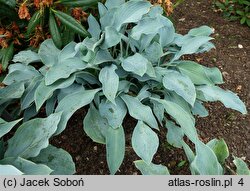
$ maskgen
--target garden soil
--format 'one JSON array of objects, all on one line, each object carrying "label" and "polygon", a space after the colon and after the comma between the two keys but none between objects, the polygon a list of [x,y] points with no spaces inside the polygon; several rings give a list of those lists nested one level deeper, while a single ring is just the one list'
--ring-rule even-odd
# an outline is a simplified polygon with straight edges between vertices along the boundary
[{"label": "garden soil", "polygon": [[[231,22],[223,18],[219,13],[214,10],[211,0],[185,0],[185,2],[176,8],[174,13],[173,20],[178,33],[185,34],[191,29],[203,25],[207,25],[214,28],[215,32],[213,36],[216,48],[207,53],[184,57],[186,59],[193,60],[205,66],[214,67],[218,67],[222,72],[225,82],[221,87],[237,93],[247,106],[248,111],[250,111],[250,27],[240,25],[238,21]],[[227,143],[231,154],[226,163],[227,173],[230,174],[234,173],[234,167],[232,163],[232,155],[240,157],[250,164],[250,115],[241,115],[240,113],[224,107],[220,102],[206,104],[210,114],[209,117],[196,119],[196,125],[200,138],[203,142],[207,142],[214,138],[223,138]],[[108,166],[106,162],[105,145],[96,144],[84,133],[82,125],[84,117],[88,108],[85,108],[76,112],[69,122],[67,128],[63,133],[52,140],[52,144],[67,150],[71,154],[76,165],[76,174],[89,175],[102,175],[109,174]],[[182,150],[174,148],[167,144],[166,139],[166,130],[162,127],[159,135],[161,143],[157,153],[154,157],[154,163],[166,165],[169,169],[171,174],[190,174],[186,157]],[[123,124],[126,135],[126,152],[124,161],[117,174],[130,175],[141,174],[134,166],[133,161],[139,160],[131,146],[131,137],[136,121],[128,116]]]}]

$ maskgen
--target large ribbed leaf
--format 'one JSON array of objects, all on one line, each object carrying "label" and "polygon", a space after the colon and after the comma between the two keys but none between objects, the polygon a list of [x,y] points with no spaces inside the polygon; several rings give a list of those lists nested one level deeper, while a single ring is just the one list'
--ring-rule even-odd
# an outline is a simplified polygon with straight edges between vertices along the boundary
[{"label": "large ribbed leaf", "polygon": [[107,66],[103,68],[100,72],[99,77],[99,79],[102,84],[102,88],[103,92],[107,99],[113,103],[115,102],[115,98],[118,90],[119,81],[119,77],[116,73],[115,71],[117,68],[117,66],[113,65],[109,66]]},{"label": "large ribbed leaf", "polygon": [[121,97],[126,104],[130,115],[131,116],[136,119],[143,121],[149,125],[149,126],[153,128],[158,129],[158,125],[156,120],[150,107],[142,104],[137,97],[133,97],[128,95],[121,95]]},{"label": "large ribbed leaf", "polygon": [[59,148],[57,148],[51,145],[48,146],[48,147],[42,150],[41,151],[37,157],[31,159],[32,161],[37,163],[40,164],[44,164],[46,165],[54,171],[50,174],[53,175],[71,175],[75,173],[75,165],[72,158],[70,154],[64,150]]},{"label": "large ribbed leaf", "polygon": [[17,157],[19,156],[23,158],[27,158],[34,157],[38,155],[42,149],[47,147],[49,138],[51,137],[56,130],[61,117],[61,113],[55,113],[46,118],[37,118],[24,123],[19,127],[14,135],[8,142],[8,148],[5,153],[4,157]]},{"label": "large ribbed leaf", "polygon": [[144,160],[146,164],[150,165],[151,161],[152,161],[153,157],[157,150],[159,145],[159,140],[157,134],[149,127],[141,121],[138,121],[138,122],[133,132],[132,137],[132,146],[134,150],[139,157]]},{"label": "large ribbed leaf", "polygon": [[85,90],[84,88],[81,90],[68,95],[61,100],[58,105],[56,109],[56,112],[61,112],[62,110],[62,116],[57,130],[55,134],[60,134],[66,127],[67,123],[70,118],[75,112],[76,111],[84,106],[89,104],[93,100],[95,95],[101,89]]},{"label": "large ribbed leaf", "polygon": [[19,119],[11,122],[8,122],[4,121],[1,117],[0,120],[0,139],[12,129],[16,124],[22,120],[23,119]]},{"label": "large ribbed leaf", "polygon": [[165,88],[169,90],[174,91],[190,104],[192,106],[194,105],[196,98],[196,94],[195,87],[191,80],[186,76],[181,74],[181,73],[171,70],[167,70],[163,79],[163,84]]},{"label": "large ribbed leaf", "polygon": [[143,176],[144,175],[169,175],[169,172],[167,167],[162,165],[157,165],[152,163],[150,164],[149,165],[142,160],[136,160],[138,161],[134,161],[136,168],[139,169]]},{"label": "large ribbed leaf", "polygon": [[219,87],[215,86],[210,86],[206,85],[197,87],[198,94],[197,95],[199,94],[199,98],[204,100],[205,101],[221,101],[227,108],[231,108],[240,112],[243,114],[247,114],[246,106],[244,104],[239,98],[237,95],[232,92],[228,90],[224,90]]},{"label": "large ribbed leaf", "polygon": [[109,127],[106,134],[106,144],[107,160],[108,166],[111,174],[115,174],[121,165],[124,158],[125,152],[125,136],[124,131],[122,126],[118,127],[120,128],[114,129],[110,127]]},{"label": "large ribbed leaf", "polygon": [[7,165],[12,165],[18,169],[26,175],[49,175],[53,170],[51,169],[47,166],[43,164],[35,164],[34,162],[24,159],[20,157],[7,157],[9,158],[4,158],[4,159],[0,161],[0,164]]}]

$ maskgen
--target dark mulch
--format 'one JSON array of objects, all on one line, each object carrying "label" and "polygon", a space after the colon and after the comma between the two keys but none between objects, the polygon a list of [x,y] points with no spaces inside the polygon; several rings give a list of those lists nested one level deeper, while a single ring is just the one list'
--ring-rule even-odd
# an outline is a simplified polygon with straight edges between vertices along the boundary
[{"label": "dark mulch", "polygon": [[[191,28],[206,25],[215,28],[214,41],[217,49],[204,54],[187,57],[209,67],[218,67],[223,73],[225,83],[222,87],[238,93],[239,97],[244,101],[250,112],[250,87],[249,83],[250,79],[250,62],[249,58],[250,52],[250,28],[241,25],[237,22],[230,22],[226,20],[213,10],[211,0],[187,0],[175,10],[174,17],[174,22],[179,33],[184,34],[188,32]],[[239,113],[225,107],[220,103],[206,104],[211,116],[204,118],[197,118],[197,128],[201,139],[206,142],[214,138],[224,138],[228,145],[230,153],[236,156],[241,157],[250,165],[250,140],[250,115],[243,116]],[[77,174],[109,174],[108,168],[106,163],[105,146],[94,143],[86,135],[83,131],[82,124],[87,108],[85,108],[74,115],[68,124],[67,128],[63,133],[52,140],[52,144],[56,145],[65,149],[71,154],[76,164]],[[166,143],[165,136],[165,130],[161,129],[160,135],[161,143],[160,147],[154,158],[154,163],[160,163],[167,166],[170,170],[171,174],[189,174],[188,166],[187,162],[183,167],[178,167],[179,162],[187,159],[181,149],[173,149]],[[126,154],[125,159],[118,173],[116,174],[139,174],[138,170],[133,166],[133,161],[139,159],[135,154],[131,146],[131,135],[136,121],[128,117],[124,122],[124,126],[126,133]],[[227,164],[231,166],[232,159]],[[239,48],[240,44],[244,48]]]}]

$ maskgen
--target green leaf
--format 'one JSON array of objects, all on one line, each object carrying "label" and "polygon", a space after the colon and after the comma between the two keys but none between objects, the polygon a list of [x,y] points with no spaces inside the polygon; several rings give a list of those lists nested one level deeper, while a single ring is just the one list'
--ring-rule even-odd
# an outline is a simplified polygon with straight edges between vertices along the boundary
[{"label": "green leaf", "polygon": [[9,158],[4,158],[4,159],[0,161],[0,164],[7,165],[12,165],[21,171],[26,175],[49,175],[52,171],[49,167],[43,164],[36,164],[31,161],[24,159],[20,157],[7,157]]},{"label": "green leaf", "polygon": [[59,80],[51,85],[47,86],[45,84],[45,80],[42,80],[38,87],[37,87],[35,91],[34,98],[36,106],[36,110],[39,111],[39,110],[45,101],[49,99],[53,94],[54,91],[58,89],[63,89],[69,87],[75,80],[75,75],[73,75],[66,79]]},{"label": "green leaf", "polygon": [[48,147],[42,150],[41,151],[37,157],[30,159],[34,162],[47,165],[47,166],[53,170],[54,171],[50,174],[53,175],[71,175],[75,173],[75,165],[71,156],[69,153],[62,149],[49,145]]},{"label": "green leaf", "polygon": [[63,24],[69,28],[74,31],[78,34],[84,37],[90,36],[89,35],[88,31],[79,23],[79,22],[69,15],[65,13],[58,10],[57,10],[55,11],[54,12],[55,16],[58,17],[58,18],[62,23]]},{"label": "green leaf", "polygon": [[174,118],[176,122],[180,125],[182,129],[189,139],[194,143],[197,141],[198,137],[196,130],[194,126],[194,118],[181,107],[177,104],[176,103],[160,99],[154,98],[150,98],[162,104],[164,107],[167,113]]},{"label": "green leaf", "polygon": [[214,139],[210,141],[207,143],[207,147],[208,145],[214,152],[217,158],[220,163],[220,164],[224,164],[226,159],[229,157],[229,151],[227,145],[223,139],[219,140],[218,139]]},{"label": "green leaf", "polygon": [[137,155],[147,164],[148,164],[149,166],[152,161],[153,157],[157,150],[159,145],[159,139],[156,133],[149,127],[141,121],[138,121],[138,122],[133,132],[132,137],[132,146]]},{"label": "green leaf", "polygon": [[176,66],[180,71],[183,74],[188,76],[194,84],[199,85],[203,85],[205,84],[210,85],[214,84],[212,80],[211,80],[207,74],[207,73],[203,66],[192,61],[180,61]]},{"label": "green leaf", "polygon": [[99,24],[98,22],[92,14],[90,14],[88,18],[88,22],[89,26],[88,32],[92,35],[91,36],[97,39],[99,39],[101,33],[101,29]]},{"label": "green leaf", "polygon": [[69,0],[60,0],[60,3],[67,6],[76,7],[81,7],[92,6],[98,3],[99,0],[73,0],[75,1]]},{"label": "green leaf", "polygon": [[237,169],[236,170],[237,175],[250,175],[250,171],[247,164],[241,159],[237,157],[236,158],[235,156],[233,161],[236,166]]},{"label": "green leaf", "polygon": [[115,71],[117,68],[117,66],[113,64],[112,65],[104,67],[100,72],[99,76],[99,80],[102,84],[102,88],[103,92],[107,99],[113,103],[115,103],[115,98],[118,90],[119,82],[119,77],[116,73]]},{"label": "green leaf", "polygon": [[14,135],[8,142],[8,148],[5,153],[5,157],[18,157],[27,158],[34,157],[38,155],[42,149],[47,147],[49,143],[48,142],[49,139],[53,134],[56,130],[61,117],[61,113],[55,113],[46,118],[40,119],[42,118],[37,118],[24,123],[19,127]]},{"label": "green leaf", "polygon": [[36,27],[39,23],[41,20],[41,14],[40,10],[38,11],[36,11],[31,18],[28,24],[27,29],[27,34],[29,35],[34,31]]},{"label": "green leaf", "polygon": [[84,69],[87,67],[87,63],[83,62],[80,58],[76,57],[72,57],[74,58],[69,58],[61,61],[57,64],[52,66],[47,72],[45,75],[45,85],[48,86],[56,82],[57,80],[62,79],[68,78],[72,73],[83,70]]},{"label": "green leaf", "polygon": [[144,175],[170,175],[167,167],[162,165],[158,165],[151,163],[149,165],[142,160],[136,160],[138,161],[134,161],[136,168],[139,169],[143,176]]},{"label": "green leaf", "polygon": [[207,117],[209,114],[207,110],[202,104],[202,102],[196,100],[196,101],[193,108],[192,107],[192,111],[193,115],[197,115],[201,117]]},{"label": "green leaf", "polygon": [[40,62],[40,59],[37,53],[30,50],[26,50],[28,51],[21,51],[17,53],[19,54],[14,55],[14,57],[12,61],[15,62],[17,62],[27,65],[31,63],[38,62]]},{"label": "green leaf", "polygon": [[114,129],[110,127],[107,130],[106,139],[106,143],[107,161],[110,172],[112,175],[116,173],[123,161],[125,153],[125,138],[124,131],[122,126],[118,127],[120,128]]},{"label": "green leaf", "polygon": [[121,34],[114,28],[110,26],[106,26],[108,27],[105,27],[105,32],[104,30],[105,36],[104,41],[102,45],[101,46],[102,49],[107,49],[116,45],[121,41]]},{"label": "green leaf", "polygon": [[58,56],[60,52],[60,51],[54,44],[52,39],[48,39],[41,43],[38,53],[44,65],[50,67],[58,63]]},{"label": "green leaf", "polygon": [[120,99],[122,98],[118,97],[115,100],[115,104],[112,103],[105,99],[102,100],[99,106],[99,109],[100,115],[104,118],[108,120],[108,124],[113,128],[115,129],[120,127],[122,124],[125,117],[127,113],[127,109],[125,103]]},{"label": "green leaf", "polygon": [[138,98],[127,95],[121,95],[121,97],[126,104],[130,115],[131,116],[136,119],[139,120],[143,121],[149,125],[151,127],[158,130],[159,129],[158,126],[157,122],[150,107],[142,104],[139,100]]},{"label": "green leaf", "polygon": [[93,141],[99,143],[104,144],[106,143],[105,138],[106,132],[109,127],[108,122],[106,119],[102,118],[100,114],[96,109],[93,104],[90,104],[90,107],[88,112],[84,119],[83,123],[83,127],[85,132]]},{"label": "green leaf", "polygon": [[114,19],[114,24],[113,26],[119,31],[124,24],[138,22],[142,17],[142,16],[148,12],[149,12],[151,5],[149,2],[143,1],[128,1],[120,6],[118,10],[115,12]]},{"label": "green leaf", "polygon": [[56,108],[55,112],[59,112],[62,111],[62,116],[56,132],[55,131],[55,135],[57,135],[61,133],[66,127],[67,123],[70,118],[75,112],[76,111],[82,107],[91,103],[94,98],[95,94],[101,89],[86,90],[84,89],[81,90],[68,95],[61,100],[58,104],[57,108]]},{"label": "green leaf", "polygon": [[196,98],[196,94],[195,87],[192,82],[187,76],[183,75],[180,73],[173,70],[167,70],[163,79],[163,84],[165,88],[169,90],[174,91],[190,104],[192,106],[194,105]]},{"label": "green leaf", "polygon": [[175,147],[180,148],[182,148],[182,143],[184,135],[183,131],[180,127],[176,126],[173,122],[169,121],[167,121],[166,126],[168,130],[167,133],[167,139],[168,143]]},{"label": "green leaf", "polygon": [[211,86],[205,85],[204,86],[200,86],[196,88],[198,92],[197,91],[197,95],[200,94],[200,96],[199,97],[205,101],[221,101],[227,108],[231,108],[240,112],[243,114],[247,114],[246,106],[244,104],[239,98],[237,95],[232,92],[228,90],[224,90],[219,87],[215,86]]},{"label": "green leaf", "polygon": [[205,144],[200,141],[197,141],[195,144],[196,151],[196,155],[192,163],[191,164],[192,171],[199,175],[221,175],[223,174],[223,170],[222,167],[218,161],[216,156],[210,147],[206,146]]},{"label": "green leaf", "polygon": [[15,167],[11,165],[0,165],[0,175],[5,175],[3,176],[10,175],[22,175],[23,173]]},{"label": "green leaf", "polygon": [[147,70],[147,62],[150,62],[140,54],[138,53],[135,54],[135,55],[128,57],[122,61],[122,66],[125,71],[131,72],[138,75],[142,77],[146,72]]},{"label": "green leaf", "polygon": [[6,49],[5,47],[5,51],[4,51],[1,63],[2,63],[2,69],[4,72],[7,68],[9,64],[9,63],[11,60],[13,56],[14,52],[14,46],[13,41]]},{"label": "green leaf", "polygon": [[20,82],[18,83],[19,82],[12,84],[4,88],[0,88],[0,99],[15,99],[19,98],[23,95],[25,88],[23,83]]},{"label": "green leaf", "polygon": [[5,78],[4,77],[3,83],[7,85],[9,85],[20,82],[32,81],[35,78],[41,76],[41,75],[33,66],[29,66],[22,64],[11,64],[9,67],[9,72]]},{"label": "green leaf", "polygon": [[7,122],[0,118],[0,139],[12,129],[16,124],[22,120],[23,119],[19,119],[11,122]]},{"label": "green leaf", "polygon": [[199,48],[201,47],[208,42],[213,39],[213,38],[205,36],[196,36],[191,38],[190,38],[186,40],[185,41],[182,46],[180,51],[176,54],[175,55],[173,59],[174,60],[175,60],[179,59],[182,55],[191,54],[198,52]]},{"label": "green leaf", "polygon": [[57,23],[54,15],[51,11],[50,13],[49,18],[49,27],[50,33],[52,37],[52,39],[57,48],[59,48],[59,50],[62,46],[62,40],[61,35],[58,24]]},{"label": "green leaf", "polygon": [[213,29],[207,26],[199,26],[201,27],[191,29],[188,33],[188,35],[193,36],[209,36],[213,33]]}]

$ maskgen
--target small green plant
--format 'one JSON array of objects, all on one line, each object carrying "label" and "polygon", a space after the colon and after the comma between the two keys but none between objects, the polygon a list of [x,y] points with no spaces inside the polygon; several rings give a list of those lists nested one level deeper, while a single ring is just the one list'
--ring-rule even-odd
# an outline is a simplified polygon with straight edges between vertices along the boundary
[{"label": "small green plant", "polygon": [[[54,173],[69,174],[74,172],[74,165],[68,153],[49,145],[49,139],[65,130],[68,121],[78,109],[88,106],[88,111],[83,121],[83,129],[92,140],[98,143],[106,145],[107,163],[111,174],[115,174],[123,162],[125,151],[125,136],[123,120],[127,114],[137,120],[137,124],[134,128],[132,136],[132,146],[135,152],[141,160],[135,161],[135,166],[144,174],[169,174],[167,167],[160,164],[153,164],[152,160],[159,146],[159,139],[157,134],[160,130],[159,125],[167,128],[167,140],[169,144],[184,149],[190,164],[190,168],[193,174],[224,174],[222,166],[225,157],[218,150],[218,146],[213,142],[207,145],[200,141],[195,126],[195,120],[194,115],[207,116],[208,112],[202,103],[210,101],[221,101],[225,106],[246,114],[246,107],[236,94],[230,91],[222,89],[216,85],[223,83],[222,75],[217,68],[209,68],[187,60],[181,60],[182,55],[200,53],[210,50],[214,46],[210,41],[213,30],[206,26],[192,29],[185,35],[176,34],[171,21],[162,15],[164,10],[159,6],[153,6],[147,1],[133,0],[125,2],[125,0],[107,0],[105,4],[99,3],[98,7],[100,16],[99,20],[90,15],[88,19],[90,37],[86,37],[81,43],[71,42],[61,50],[56,47],[52,39],[45,40],[41,45],[37,53],[32,51],[22,51],[15,55],[13,60],[15,64],[9,65],[9,72],[3,81],[6,87],[0,89],[0,101],[1,107],[0,114],[6,113],[13,117],[11,125],[3,120],[0,130],[4,130],[5,135],[23,116],[23,123],[17,130],[13,137],[4,143],[0,160],[0,168],[11,170],[15,174],[21,173],[30,174],[34,172],[44,174],[50,174],[52,169]],[[21,168],[20,161],[24,161],[33,166],[28,169],[35,169],[31,172]],[[34,118],[43,107],[48,117],[43,119]],[[65,155],[68,159],[63,172],[59,170],[64,163],[60,161]],[[195,155],[186,142],[187,137],[195,146]],[[54,158],[54,163],[49,160],[51,154]],[[13,111],[13,106],[19,106]],[[43,165],[41,169],[38,165]],[[60,152],[64,154],[56,154]]]},{"label": "small green plant", "polygon": [[241,25],[242,24],[247,24],[250,28],[250,2],[247,0],[216,0],[215,3],[216,7],[218,7],[223,13],[223,15],[231,20],[240,20]]}]

